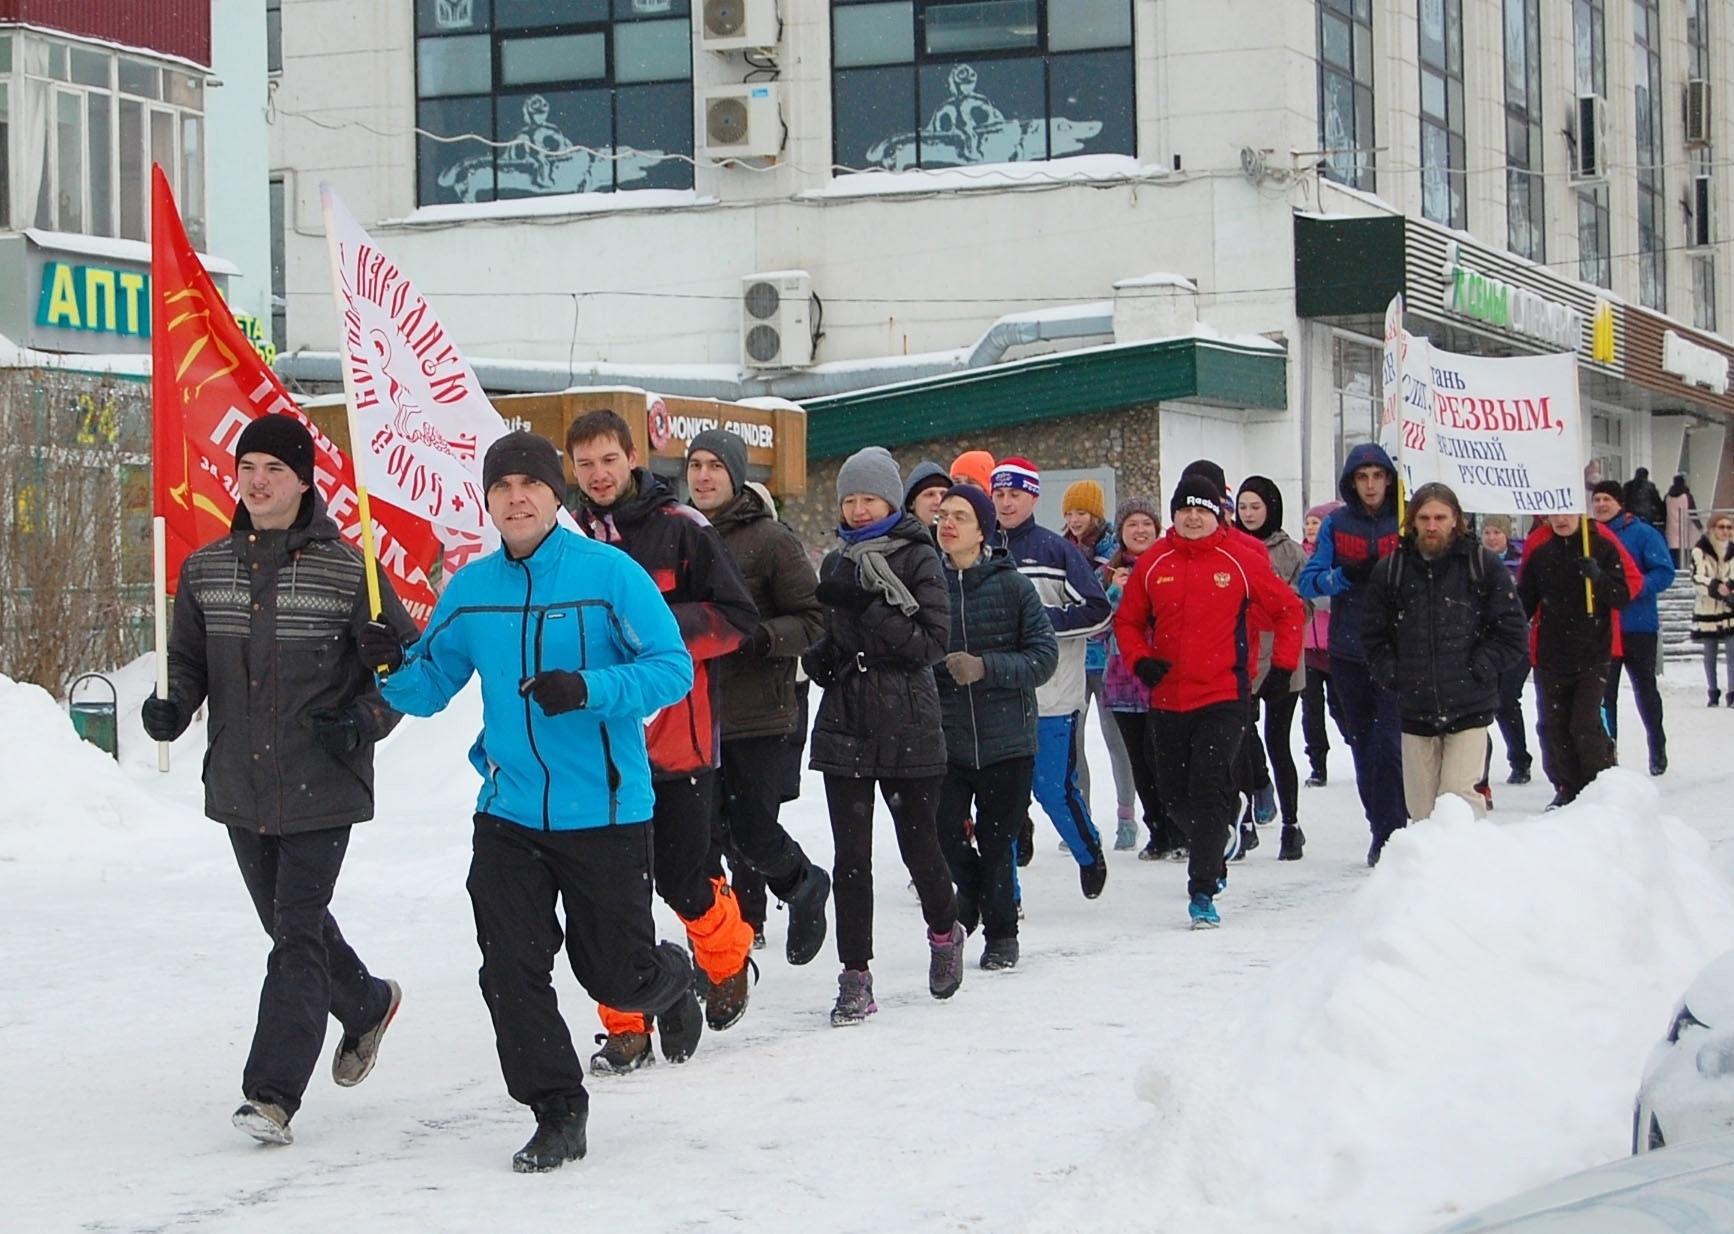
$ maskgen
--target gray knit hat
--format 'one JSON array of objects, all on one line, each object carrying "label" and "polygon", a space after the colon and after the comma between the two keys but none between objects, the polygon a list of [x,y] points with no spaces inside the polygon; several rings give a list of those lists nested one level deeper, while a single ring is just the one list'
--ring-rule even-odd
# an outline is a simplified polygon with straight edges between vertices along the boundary
[{"label": "gray knit hat", "polygon": [[903,487],[900,470],[894,458],[883,446],[868,446],[849,456],[839,470],[836,483],[837,500],[839,504],[851,493],[865,493],[880,497],[895,511],[903,508]]},{"label": "gray knit hat", "polygon": [[685,457],[689,462],[694,451],[703,450],[715,455],[723,464],[730,477],[734,493],[738,495],[742,491],[748,480],[748,458],[746,442],[737,434],[725,429],[709,429],[698,434],[689,442]]},{"label": "gray knit hat", "polygon": [[1161,516],[1155,503],[1144,497],[1134,496],[1122,501],[1115,510],[1113,529],[1116,539],[1121,539],[1120,532],[1126,520],[1134,514],[1143,514],[1149,517],[1160,532],[1162,525]]}]

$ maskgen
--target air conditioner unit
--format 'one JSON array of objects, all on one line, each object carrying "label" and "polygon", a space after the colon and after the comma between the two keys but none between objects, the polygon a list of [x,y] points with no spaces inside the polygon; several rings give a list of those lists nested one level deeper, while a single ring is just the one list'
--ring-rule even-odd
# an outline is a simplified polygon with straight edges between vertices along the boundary
[{"label": "air conditioner unit", "polygon": [[720,53],[775,47],[779,41],[780,27],[775,0],[703,0],[700,15],[699,44],[702,49]]},{"label": "air conditioner unit", "polygon": [[1691,245],[1695,247],[1704,247],[1712,244],[1711,176],[1698,174],[1693,180],[1692,215],[1690,223]]},{"label": "air conditioner unit", "polygon": [[1704,79],[1690,79],[1687,84],[1686,98],[1684,111],[1685,131],[1685,144],[1694,147],[1711,145],[1711,99],[1710,82]]},{"label": "air conditioner unit", "polygon": [[1572,170],[1572,179],[1580,181],[1593,181],[1605,179],[1607,169],[1607,106],[1605,98],[1592,94],[1578,96],[1575,120],[1576,156]]},{"label": "air conditioner unit", "polygon": [[703,154],[716,161],[774,156],[781,151],[786,136],[779,106],[779,86],[773,82],[752,82],[706,89],[703,99]]},{"label": "air conditioner unit", "polygon": [[813,363],[813,342],[811,324],[812,280],[807,271],[790,270],[751,274],[742,279],[741,334],[742,363],[746,368],[765,369],[805,367]]}]

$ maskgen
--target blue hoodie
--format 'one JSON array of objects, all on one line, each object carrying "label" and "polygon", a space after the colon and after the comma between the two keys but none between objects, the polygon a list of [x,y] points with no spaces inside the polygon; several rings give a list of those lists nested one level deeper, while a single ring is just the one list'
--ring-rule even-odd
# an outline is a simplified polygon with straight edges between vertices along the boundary
[{"label": "blue hoodie", "polygon": [[1622,633],[1654,634],[1660,632],[1657,596],[1674,583],[1676,572],[1673,557],[1662,536],[1653,526],[1628,511],[1623,511],[1605,524],[1616,535],[1643,574],[1642,591],[1634,595],[1619,615]]},{"label": "blue hoodie", "polygon": [[[1365,662],[1361,639],[1361,596],[1364,585],[1351,584],[1341,566],[1364,560],[1371,555],[1383,557],[1393,553],[1399,545],[1396,470],[1387,453],[1377,443],[1367,442],[1353,447],[1344,463],[1338,487],[1344,505],[1326,516],[1319,530],[1314,551],[1299,575],[1297,586],[1302,599],[1331,598],[1329,655],[1353,662]],[[1357,469],[1372,464],[1386,469],[1390,481],[1383,504],[1376,513],[1368,514],[1358,495],[1352,478]]]},{"label": "blue hoodie", "polygon": [[[558,525],[528,557],[517,561],[501,549],[453,574],[431,617],[426,631],[380,688],[388,704],[409,715],[428,716],[441,711],[473,675],[480,675],[484,726],[468,755],[483,782],[475,809],[528,828],[564,831],[649,821],[655,806],[643,724],[657,709],[680,702],[693,687],[693,667],[672,612],[648,574],[623,552]],[[582,670],[589,695],[585,708],[551,717],[518,690],[521,680],[553,669]]]}]

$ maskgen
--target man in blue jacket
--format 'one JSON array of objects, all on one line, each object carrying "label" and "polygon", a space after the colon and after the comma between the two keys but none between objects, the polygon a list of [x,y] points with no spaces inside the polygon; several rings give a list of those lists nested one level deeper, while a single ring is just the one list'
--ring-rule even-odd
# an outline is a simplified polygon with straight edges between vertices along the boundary
[{"label": "man in blue jacket", "polygon": [[1060,642],[1057,671],[1036,691],[1038,717],[1033,792],[1080,867],[1080,886],[1086,899],[1100,896],[1108,873],[1100,838],[1079,785],[1074,729],[1081,721],[1087,693],[1085,662],[1087,638],[1108,627],[1113,615],[1100,582],[1082,553],[1057,533],[1038,525],[1034,514],[1040,491],[1040,472],[1026,459],[1014,456],[1001,461],[991,475],[992,495],[1004,548],[1020,571],[1034,586]]},{"label": "man in blue jacket", "polygon": [[1326,516],[1316,538],[1316,549],[1299,576],[1298,587],[1302,599],[1330,598],[1332,616],[1329,638],[1331,672],[1355,766],[1357,785],[1372,835],[1367,864],[1375,866],[1389,837],[1408,822],[1402,775],[1400,708],[1396,693],[1377,684],[1369,672],[1361,638],[1363,592],[1377,562],[1395,551],[1399,542],[1396,471],[1386,451],[1370,441],[1353,447],[1344,464],[1338,489],[1345,505]]},{"label": "man in blue jacket", "polygon": [[[484,490],[503,547],[452,576],[422,637],[407,651],[384,625],[368,626],[359,641],[365,660],[388,674],[381,691],[393,708],[425,717],[440,712],[474,675],[480,678],[484,725],[469,755],[483,782],[474,817],[473,856],[468,881],[482,958],[480,977],[509,1094],[535,1111],[538,1132],[512,1159],[516,1172],[543,1172],[586,1154],[587,1100],[580,1062],[551,986],[552,963],[563,942],[578,982],[601,1004],[657,1014],[666,1050],[693,1050],[703,1025],[685,948],[656,940],[651,905],[652,785],[644,734],[645,718],[682,700],[693,687],[693,667],[672,613],[648,575],[622,552],[555,524],[565,487],[559,453],[546,438],[520,431],[497,440],[484,458]],[[557,899],[565,904],[564,932],[555,912]]]},{"label": "man in blue jacket", "polygon": [[1603,697],[1604,718],[1609,735],[1617,739],[1618,704],[1622,666],[1631,679],[1637,707],[1647,733],[1650,775],[1661,776],[1667,768],[1663,705],[1658,687],[1659,623],[1657,596],[1675,581],[1674,560],[1661,534],[1652,525],[1623,508],[1623,490],[1617,482],[1608,479],[1596,485],[1591,496],[1591,513],[1616,535],[1642,573],[1643,585],[1619,613],[1623,657],[1612,661]]}]

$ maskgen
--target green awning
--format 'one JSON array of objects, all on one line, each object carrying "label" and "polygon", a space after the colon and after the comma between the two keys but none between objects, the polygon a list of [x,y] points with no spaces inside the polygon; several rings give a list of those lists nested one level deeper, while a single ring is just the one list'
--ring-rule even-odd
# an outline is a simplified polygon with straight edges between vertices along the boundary
[{"label": "green awning", "polygon": [[1280,349],[1188,336],[1074,350],[805,401],[809,458],[837,457],[874,444],[890,447],[1067,416],[1118,411],[1175,400],[1246,409],[1282,409],[1287,399],[1286,353]]}]

